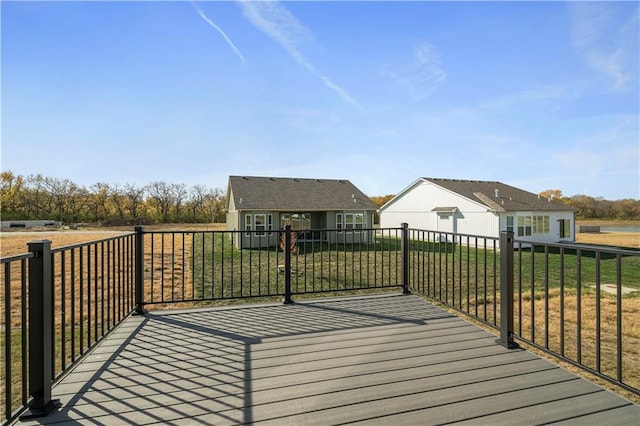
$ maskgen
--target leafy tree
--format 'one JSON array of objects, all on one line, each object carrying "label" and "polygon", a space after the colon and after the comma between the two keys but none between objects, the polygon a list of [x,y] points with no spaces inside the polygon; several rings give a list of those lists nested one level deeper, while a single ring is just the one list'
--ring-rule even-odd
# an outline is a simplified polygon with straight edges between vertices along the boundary
[{"label": "leafy tree", "polygon": [[558,189],[549,189],[539,193],[540,196],[543,197],[553,200],[558,201],[562,199],[563,198],[562,191]]},{"label": "leafy tree", "polygon": [[393,198],[396,196],[393,194],[387,194],[389,195],[379,196],[374,196],[369,198],[379,207],[381,207]]}]

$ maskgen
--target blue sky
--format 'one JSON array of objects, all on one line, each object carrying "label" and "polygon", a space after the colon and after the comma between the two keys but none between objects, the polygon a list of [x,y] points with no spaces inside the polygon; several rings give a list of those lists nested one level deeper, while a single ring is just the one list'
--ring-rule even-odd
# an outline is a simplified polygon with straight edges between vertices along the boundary
[{"label": "blue sky", "polygon": [[2,2],[2,168],[21,175],[42,174],[89,186],[97,182],[146,184],[155,181],[225,188],[228,175],[335,178],[348,179],[370,196],[398,193],[419,177],[496,180],[534,192],[558,188],[567,196],[583,194],[611,199],[640,198],[639,6],[637,2],[353,2],[349,1],[247,2]]}]

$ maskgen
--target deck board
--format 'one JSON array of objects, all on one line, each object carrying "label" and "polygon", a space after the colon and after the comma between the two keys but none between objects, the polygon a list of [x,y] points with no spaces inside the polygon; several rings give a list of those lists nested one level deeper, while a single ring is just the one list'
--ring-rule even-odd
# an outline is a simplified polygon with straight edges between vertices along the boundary
[{"label": "deck board", "polygon": [[89,424],[93,425],[136,424],[226,424],[321,425],[353,423],[406,425],[459,423],[468,424],[554,423],[640,425],[640,407],[523,350],[508,350],[497,344],[493,335],[414,296],[388,295],[384,296],[305,301],[289,305],[270,304],[151,313],[143,317],[130,317],[53,389],[53,396],[60,399],[63,407],[46,417],[23,424]]}]

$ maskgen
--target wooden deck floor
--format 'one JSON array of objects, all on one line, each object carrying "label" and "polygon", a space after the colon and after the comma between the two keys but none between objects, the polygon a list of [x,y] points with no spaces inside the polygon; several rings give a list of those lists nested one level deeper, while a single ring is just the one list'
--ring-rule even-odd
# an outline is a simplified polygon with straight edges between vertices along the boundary
[{"label": "wooden deck floor", "polygon": [[198,424],[216,425],[233,424],[314,425],[346,424],[427,425],[455,423],[478,424],[541,424],[546,423],[640,425],[640,407],[525,351],[508,350],[496,344],[493,335],[414,296],[388,296],[310,301],[287,305],[259,305],[174,312],[156,312],[128,319],[83,362],[54,389],[54,397],[60,399],[63,407],[46,417],[23,424],[85,424],[89,425]]}]

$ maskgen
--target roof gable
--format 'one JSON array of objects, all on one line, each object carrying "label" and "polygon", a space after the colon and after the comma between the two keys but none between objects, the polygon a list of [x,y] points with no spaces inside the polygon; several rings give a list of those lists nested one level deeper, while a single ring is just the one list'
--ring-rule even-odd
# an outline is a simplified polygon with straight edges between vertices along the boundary
[{"label": "roof gable", "polygon": [[229,176],[228,196],[233,197],[233,201],[237,210],[306,211],[347,210],[376,210],[377,206],[362,192],[348,180],[295,178],[242,176]]}]

